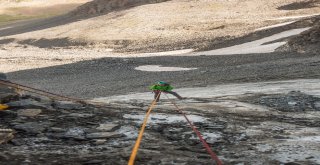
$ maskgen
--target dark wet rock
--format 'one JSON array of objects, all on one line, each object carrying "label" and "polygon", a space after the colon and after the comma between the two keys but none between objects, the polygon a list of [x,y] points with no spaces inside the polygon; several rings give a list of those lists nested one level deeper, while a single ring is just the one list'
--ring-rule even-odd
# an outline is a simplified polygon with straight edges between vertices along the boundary
[{"label": "dark wet rock", "polygon": [[66,132],[67,130],[63,128],[54,127],[50,127],[49,130],[51,132],[55,132],[60,133],[58,132],[62,133],[60,132]]},{"label": "dark wet rock", "polygon": [[6,80],[7,78],[6,74],[0,72],[0,80]]},{"label": "dark wet rock", "polygon": [[98,132],[94,133],[90,133],[86,135],[86,138],[91,139],[99,139],[110,138],[114,138],[123,137],[124,135],[119,133],[113,132]]},{"label": "dark wet rock", "polygon": [[57,109],[72,110],[78,110],[83,109],[85,108],[83,104],[71,102],[72,101],[57,101],[53,103],[53,107]]},{"label": "dark wet rock", "polygon": [[316,97],[303,93],[299,91],[292,91],[285,95],[275,94],[277,95],[267,95],[253,98],[248,101],[250,102],[274,108],[281,111],[291,112],[302,111],[309,111],[307,110],[319,111],[320,109],[318,106],[318,104],[320,100],[320,98]]},{"label": "dark wet rock", "polygon": [[94,115],[94,114],[80,113],[70,113],[72,114],[68,114],[67,117],[83,118],[87,118],[95,116]]},{"label": "dark wet rock", "polygon": [[83,163],[85,164],[83,165],[92,165],[101,164],[105,162],[105,160],[91,160]]},{"label": "dark wet rock", "polygon": [[291,162],[287,163],[284,163],[284,165],[303,165],[301,163]]},{"label": "dark wet rock", "polygon": [[22,131],[33,134],[38,134],[43,132],[50,124],[51,123],[43,123],[31,122],[27,122],[29,123],[18,124],[12,127],[17,130]]},{"label": "dark wet rock", "polygon": [[[10,92],[6,92],[4,93],[0,92],[0,103],[7,103],[13,100],[17,100],[18,99],[18,95],[15,93]],[[8,90],[10,90],[9,88]]]},{"label": "dark wet rock", "polygon": [[23,100],[15,101],[7,103],[10,107],[17,108],[27,108],[34,109],[32,108],[36,109],[38,108],[41,109],[46,109],[50,108],[50,105],[45,104],[40,102],[38,102],[32,99],[25,99]]}]

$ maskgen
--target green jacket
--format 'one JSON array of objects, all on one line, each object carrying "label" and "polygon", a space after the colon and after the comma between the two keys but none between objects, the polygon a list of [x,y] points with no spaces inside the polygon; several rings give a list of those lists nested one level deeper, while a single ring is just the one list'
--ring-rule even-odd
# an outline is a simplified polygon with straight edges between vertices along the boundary
[{"label": "green jacket", "polygon": [[150,86],[149,89],[152,90],[168,91],[170,91],[174,88],[173,87],[169,85],[164,86],[156,85],[152,85],[154,86]]}]

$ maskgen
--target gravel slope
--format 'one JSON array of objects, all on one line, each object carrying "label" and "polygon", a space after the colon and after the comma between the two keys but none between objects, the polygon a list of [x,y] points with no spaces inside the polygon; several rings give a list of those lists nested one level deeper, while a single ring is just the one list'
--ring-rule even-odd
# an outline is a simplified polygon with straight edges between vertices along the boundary
[{"label": "gravel slope", "polygon": [[[223,56],[178,57],[160,57],[138,58],[105,58],[80,62],[64,65],[37,69],[33,69],[8,73],[8,79],[35,87],[70,96],[85,98],[89,98],[109,96],[117,94],[124,94],[132,92],[148,91],[147,87],[158,80],[170,81],[175,87],[186,87],[205,86],[224,83],[247,82],[251,82],[277,80],[287,80],[301,78],[320,78],[320,56],[312,54],[268,53],[270,54],[237,55]],[[198,68],[197,70],[170,72],[147,72],[134,70],[134,68],[141,65],[159,65],[175,67]]]}]

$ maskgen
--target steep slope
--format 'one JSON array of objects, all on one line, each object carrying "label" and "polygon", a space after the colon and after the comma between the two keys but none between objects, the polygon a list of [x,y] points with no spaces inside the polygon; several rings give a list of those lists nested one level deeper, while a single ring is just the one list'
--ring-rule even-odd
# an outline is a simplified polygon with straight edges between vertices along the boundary
[{"label": "steep slope", "polygon": [[70,13],[73,15],[78,15],[85,16],[97,14],[102,14],[117,10],[131,8],[129,7],[139,6],[145,4],[157,3],[162,2],[169,1],[167,0],[106,0],[96,0],[89,2],[79,7],[75,10]]},{"label": "steep slope", "polygon": [[64,14],[76,9],[76,7],[86,2],[91,1],[89,0],[67,0],[69,1],[61,0],[45,0],[47,1],[39,0],[0,0],[0,25],[2,25],[22,20],[40,18],[50,17],[61,14]]},{"label": "steep slope", "polygon": [[304,32],[297,36],[290,39],[287,44],[283,46],[278,49],[280,51],[294,51],[303,53],[305,52],[320,53],[320,17],[316,17],[316,18],[310,20],[310,21],[315,23],[315,25],[309,30]]},{"label": "steep slope", "polygon": [[114,49],[117,51],[133,51],[148,52],[189,48],[200,49],[205,49],[215,44],[223,43],[225,39],[231,39],[243,36],[253,32],[258,28],[278,23],[295,20],[295,17],[302,17],[315,14],[320,13],[320,7],[318,2],[311,6],[302,8],[298,10],[283,10],[278,8],[298,1],[294,0],[280,0],[270,1],[250,0],[218,1],[196,0],[190,0],[186,1],[176,0],[167,1],[163,0],[136,0],[132,1],[124,0],[96,0],[85,4],[69,14],[69,18],[76,17],[75,21],[69,21],[65,24],[44,29],[17,35],[11,35],[1,39],[6,39],[11,38],[15,41],[21,44],[26,44],[38,46],[39,41],[46,41],[50,47],[51,41],[63,43],[53,47],[78,46],[83,46]]}]

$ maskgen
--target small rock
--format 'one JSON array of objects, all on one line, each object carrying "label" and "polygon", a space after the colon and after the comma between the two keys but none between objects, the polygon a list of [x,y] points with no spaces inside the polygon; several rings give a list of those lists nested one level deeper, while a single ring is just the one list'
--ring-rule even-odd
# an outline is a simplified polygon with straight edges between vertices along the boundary
[{"label": "small rock", "polygon": [[13,139],[14,137],[13,133],[11,132],[7,133],[0,133],[0,144],[6,143]]},{"label": "small rock", "polygon": [[37,102],[32,99],[26,99],[24,100],[16,101],[8,103],[6,104],[11,107],[15,107],[30,108],[30,109],[34,108],[38,109],[39,108],[43,109],[47,109],[51,106],[49,105],[43,104],[39,102]]},{"label": "small rock", "polygon": [[108,131],[106,132],[110,131],[114,131],[116,127],[119,127],[117,126],[119,125],[110,123],[108,124],[100,124],[100,126],[96,128],[99,130],[104,131]]},{"label": "small rock", "polygon": [[83,118],[88,118],[94,116],[94,114],[88,114],[76,113],[72,113],[66,116],[72,117]]},{"label": "small rock", "polygon": [[54,102],[53,106],[58,109],[72,110],[76,110],[83,109],[84,107],[83,105],[79,103],[75,103],[70,101],[56,101],[58,102]]},{"label": "small rock", "polygon": [[103,139],[98,139],[94,141],[95,146],[96,145],[100,145],[104,144],[107,140]]},{"label": "small rock", "polygon": [[86,138],[91,139],[98,139],[109,138],[113,138],[122,137],[123,135],[118,133],[112,132],[99,132],[95,133],[91,133],[86,135]]},{"label": "small rock", "polygon": [[23,110],[18,110],[17,112],[18,116],[19,116],[34,117],[41,113],[43,111],[40,109],[21,109]]},{"label": "small rock", "polygon": [[102,160],[91,160],[86,162],[85,161],[84,165],[96,164],[100,164],[106,161]]},{"label": "small rock", "polygon": [[59,132],[57,133],[62,132],[66,132],[66,130],[62,128],[55,127],[51,127],[50,130],[52,132]]},{"label": "small rock", "polygon": [[13,128],[17,130],[21,130],[27,132],[27,133],[31,133],[36,134],[41,133],[45,130],[48,125],[48,123],[44,123],[28,122],[30,123],[19,124],[14,126]]}]

